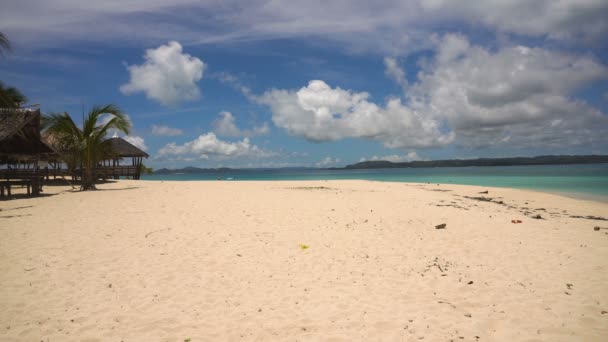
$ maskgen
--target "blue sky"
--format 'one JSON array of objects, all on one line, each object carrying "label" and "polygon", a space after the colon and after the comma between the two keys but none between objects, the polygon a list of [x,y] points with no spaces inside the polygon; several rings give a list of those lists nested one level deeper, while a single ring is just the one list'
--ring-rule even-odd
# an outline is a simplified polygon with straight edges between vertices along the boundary
[{"label": "blue sky", "polygon": [[218,167],[340,166],[364,160],[400,160],[608,153],[608,22],[608,2],[600,0],[526,1],[344,1],[331,2],[251,1],[132,0],[83,5],[80,1],[8,1],[0,7],[0,29],[12,42],[13,52],[0,60],[0,80],[7,85],[17,87],[46,113],[67,111],[76,119],[94,104],[115,103],[128,113],[134,128],[128,139],[152,154],[147,164],[156,168],[185,166]]}]

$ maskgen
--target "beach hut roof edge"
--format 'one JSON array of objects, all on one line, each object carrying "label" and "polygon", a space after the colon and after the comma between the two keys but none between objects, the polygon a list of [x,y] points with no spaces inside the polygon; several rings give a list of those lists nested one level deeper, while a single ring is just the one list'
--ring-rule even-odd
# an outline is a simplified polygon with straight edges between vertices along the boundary
[{"label": "beach hut roof edge", "polygon": [[148,158],[149,156],[148,154],[124,139],[119,137],[113,137],[106,140],[105,143],[109,144],[113,152],[119,157],[143,157]]},{"label": "beach hut roof edge", "polygon": [[42,142],[40,134],[40,119],[41,115],[39,109],[34,110],[30,109],[10,109],[0,108],[0,154],[7,155],[38,155],[52,152],[52,150]]}]

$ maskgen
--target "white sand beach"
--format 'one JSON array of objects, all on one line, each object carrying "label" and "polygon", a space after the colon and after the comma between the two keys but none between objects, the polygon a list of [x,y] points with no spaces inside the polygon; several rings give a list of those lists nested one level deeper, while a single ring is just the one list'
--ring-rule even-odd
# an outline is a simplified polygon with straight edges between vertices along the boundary
[{"label": "white sand beach", "polygon": [[[391,183],[361,181],[183,182],[120,181],[99,186],[100,191],[72,192],[69,187],[44,187],[49,196],[0,201],[0,341],[421,341],[606,341],[608,330],[608,222],[587,217],[608,217],[608,204],[528,191],[453,185]],[[492,201],[468,198],[484,196]],[[434,228],[445,223],[445,229]]]}]

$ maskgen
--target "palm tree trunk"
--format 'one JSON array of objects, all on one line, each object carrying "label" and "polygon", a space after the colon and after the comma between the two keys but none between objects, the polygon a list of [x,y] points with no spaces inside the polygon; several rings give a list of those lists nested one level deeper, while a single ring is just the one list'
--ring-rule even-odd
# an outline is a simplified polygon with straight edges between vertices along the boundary
[{"label": "palm tree trunk", "polygon": [[95,177],[94,166],[89,163],[88,163],[83,171],[82,185],[82,189],[83,191],[90,190],[96,190],[95,183]]}]

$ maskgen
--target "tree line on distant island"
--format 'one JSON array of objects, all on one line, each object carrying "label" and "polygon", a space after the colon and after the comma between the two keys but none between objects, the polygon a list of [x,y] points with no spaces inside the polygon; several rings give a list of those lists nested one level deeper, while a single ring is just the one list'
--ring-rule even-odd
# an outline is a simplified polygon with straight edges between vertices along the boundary
[{"label": "tree line on distant island", "polygon": [[546,155],[548,156],[524,157],[498,158],[460,159],[421,161],[404,162],[376,161],[365,161],[350,165],[343,168],[332,168],[335,169],[368,169],[391,168],[413,168],[446,167],[501,166],[536,165],[554,165],[577,164],[585,164],[608,163],[608,155]]},{"label": "tree line on distant island", "polygon": [[[449,160],[419,161],[396,163],[388,161],[367,161],[354,164],[341,168],[326,168],[326,170],[372,169],[393,168],[418,168],[441,167],[504,166],[533,165],[555,165],[578,164],[591,164],[608,163],[608,155],[547,155],[549,156],[526,157],[498,158],[485,158],[461,160],[457,159]],[[316,168],[299,167],[272,169],[273,168],[253,169],[211,168],[201,168],[189,166],[184,168],[174,169],[161,168],[153,172],[155,174],[173,174],[177,173],[190,174],[209,173],[214,174],[216,173],[256,171],[264,170],[268,171],[277,170],[296,170],[300,171],[307,170],[312,170]]]}]

